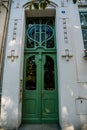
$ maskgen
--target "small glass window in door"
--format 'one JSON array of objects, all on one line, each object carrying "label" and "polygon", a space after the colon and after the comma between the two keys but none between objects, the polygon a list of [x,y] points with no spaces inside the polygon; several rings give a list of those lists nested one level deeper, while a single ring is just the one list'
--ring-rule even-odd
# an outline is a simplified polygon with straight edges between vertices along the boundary
[{"label": "small glass window in door", "polygon": [[84,42],[84,48],[87,49],[87,29],[82,29],[83,38]]},{"label": "small glass window in door", "polygon": [[26,64],[26,89],[29,90],[35,90],[36,88],[36,67],[35,60],[35,56],[31,56],[31,57],[27,59]]},{"label": "small glass window in door", "polygon": [[46,56],[46,61],[44,67],[44,89],[47,90],[54,90],[55,88],[55,84],[54,71],[54,63],[53,59],[49,56]]},{"label": "small glass window in door", "polygon": [[[32,39],[33,37],[34,40],[35,33],[35,28],[33,28],[34,23],[33,20],[28,20],[27,18],[27,22],[28,26],[26,27],[31,28],[29,32],[29,37],[32,37],[32,38],[28,39],[27,40],[27,47],[30,48],[34,48],[34,41]],[[29,25],[28,23],[29,21]]]},{"label": "small glass window in door", "polygon": [[81,26],[87,26],[87,12],[85,13],[86,12],[81,12],[80,14],[80,18]]}]

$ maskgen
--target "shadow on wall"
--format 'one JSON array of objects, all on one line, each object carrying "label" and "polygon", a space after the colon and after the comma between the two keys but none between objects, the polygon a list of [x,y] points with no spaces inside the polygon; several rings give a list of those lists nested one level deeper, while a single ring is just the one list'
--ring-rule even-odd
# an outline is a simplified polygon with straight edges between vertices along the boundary
[{"label": "shadow on wall", "polygon": [[82,130],[87,130],[87,124],[84,124],[81,129]]}]

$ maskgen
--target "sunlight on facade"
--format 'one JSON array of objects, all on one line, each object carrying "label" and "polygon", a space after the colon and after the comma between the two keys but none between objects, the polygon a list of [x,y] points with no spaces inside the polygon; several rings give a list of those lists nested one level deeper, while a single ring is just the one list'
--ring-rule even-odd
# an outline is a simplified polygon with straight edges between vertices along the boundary
[{"label": "sunlight on facade", "polygon": [[74,129],[73,125],[69,126],[68,126],[63,129],[64,130],[74,130]]},{"label": "sunlight on facade", "polygon": [[67,86],[69,92],[71,96],[75,96],[74,95],[73,91],[70,86]]},{"label": "sunlight on facade", "polygon": [[67,119],[68,115],[68,112],[66,107],[65,105],[62,109],[62,115],[64,119]]},{"label": "sunlight on facade", "polygon": [[2,99],[3,107],[5,104],[6,107],[10,107],[11,108],[13,104],[13,101],[7,96],[3,96]]},{"label": "sunlight on facade", "polygon": [[6,109],[11,108],[12,108],[13,103],[11,99],[9,97],[5,96],[3,96],[2,99],[2,103],[3,109],[1,110],[2,112],[1,116],[2,118],[1,122],[4,122],[1,124],[5,124],[3,125],[7,124],[7,119],[8,117]]},{"label": "sunlight on facade", "polygon": [[87,83],[84,83],[83,86],[83,88],[87,89]]},{"label": "sunlight on facade", "polygon": [[74,26],[74,28],[78,29],[82,28],[79,26]]},{"label": "sunlight on facade", "polygon": [[9,42],[9,46],[14,46],[16,44],[16,40],[12,40]]}]

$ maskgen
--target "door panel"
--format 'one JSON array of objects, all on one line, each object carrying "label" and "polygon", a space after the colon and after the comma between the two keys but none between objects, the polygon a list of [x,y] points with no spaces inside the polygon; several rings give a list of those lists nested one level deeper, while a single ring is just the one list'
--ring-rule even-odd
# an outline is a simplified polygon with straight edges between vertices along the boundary
[{"label": "door panel", "polygon": [[[23,109],[24,113],[23,118],[24,121],[33,122],[39,122],[37,123],[44,122],[58,122],[58,116],[57,97],[57,93],[56,72],[57,72],[56,68],[55,57],[56,59],[55,54],[38,54],[31,56],[25,55],[25,61],[26,65],[25,70],[25,83],[24,92]],[[36,86],[35,84],[36,82]]]},{"label": "door panel", "polygon": [[37,59],[38,58],[34,55],[32,56],[28,54],[29,55],[25,55],[25,73],[24,71],[25,75],[24,85],[23,100],[23,122],[38,122],[40,119],[40,112],[39,107],[40,109],[40,102],[42,102],[38,100],[40,100],[39,94],[38,91],[39,93],[39,88],[37,87],[39,83],[38,84],[38,79],[39,73],[37,71],[38,67],[40,67],[40,64],[38,64]]},{"label": "door panel", "polygon": [[56,77],[57,79],[56,75],[57,77],[56,72],[57,72],[56,67],[56,58],[55,56],[57,55],[53,54],[44,54],[45,62],[43,67],[44,67],[42,71],[43,71],[43,78],[44,78],[43,80],[44,82],[42,86],[42,120],[45,122],[47,122],[47,120],[53,122],[58,122],[58,109],[57,104],[58,106],[57,100],[58,102],[57,97],[58,97],[57,94],[57,88]]}]

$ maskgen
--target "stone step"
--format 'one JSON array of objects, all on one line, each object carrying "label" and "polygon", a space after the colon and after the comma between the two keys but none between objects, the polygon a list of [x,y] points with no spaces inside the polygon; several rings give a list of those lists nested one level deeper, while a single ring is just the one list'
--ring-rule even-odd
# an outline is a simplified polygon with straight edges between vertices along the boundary
[{"label": "stone step", "polygon": [[59,126],[56,124],[22,124],[18,130],[60,130]]}]

